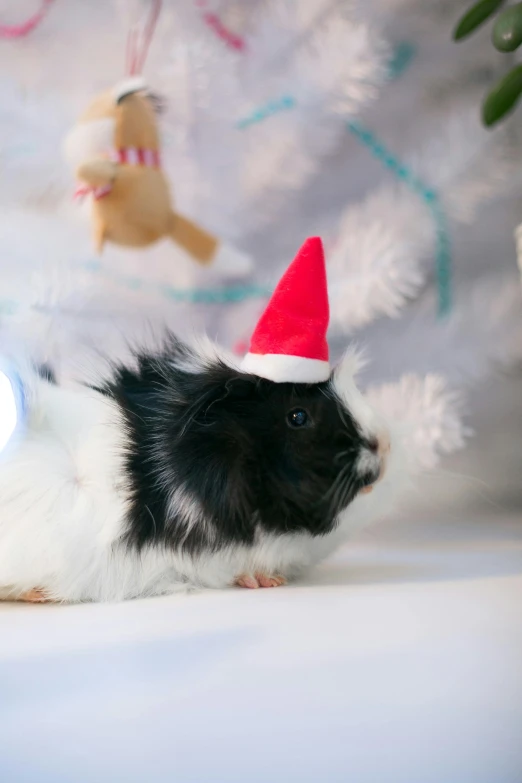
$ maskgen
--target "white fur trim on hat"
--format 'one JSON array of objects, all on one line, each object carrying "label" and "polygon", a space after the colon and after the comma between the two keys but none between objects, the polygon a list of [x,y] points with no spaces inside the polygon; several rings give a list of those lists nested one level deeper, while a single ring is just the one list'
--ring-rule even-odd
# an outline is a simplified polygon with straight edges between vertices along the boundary
[{"label": "white fur trim on hat", "polygon": [[142,76],[132,76],[120,82],[114,87],[113,92],[114,101],[117,103],[123,96],[148,89],[146,83]]},{"label": "white fur trim on hat", "polygon": [[280,354],[261,354],[247,353],[241,364],[241,370],[273,381],[277,383],[317,383],[327,381],[330,375],[330,369],[329,362],[316,359]]}]

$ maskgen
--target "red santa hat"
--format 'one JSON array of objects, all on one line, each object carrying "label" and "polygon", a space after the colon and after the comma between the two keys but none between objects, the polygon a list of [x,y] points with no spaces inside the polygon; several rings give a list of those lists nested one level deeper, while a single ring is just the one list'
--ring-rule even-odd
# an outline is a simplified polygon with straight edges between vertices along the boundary
[{"label": "red santa hat", "polygon": [[329,309],[326,274],[323,246],[320,238],[312,237],[306,241],[281,279],[256,327],[251,340],[249,351],[243,359],[242,367],[244,371],[276,382],[315,383],[327,380],[330,374],[329,353],[326,337],[329,321]]}]

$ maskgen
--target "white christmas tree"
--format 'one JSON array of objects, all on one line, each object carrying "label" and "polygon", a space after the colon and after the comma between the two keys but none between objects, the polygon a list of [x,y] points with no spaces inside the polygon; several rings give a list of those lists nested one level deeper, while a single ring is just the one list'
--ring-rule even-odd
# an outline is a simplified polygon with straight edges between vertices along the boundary
[{"label": "white christmas tree", "polygon": [[[492,358],[514,359],[521,307],[511,274],[499,275],[497,260],[478,270],[459,248],[477,215],[487,227],[486,205],[509,196],[511,159],[520,145],[504,128],[491,134],[481,129],[477,108],[482,75],[497,67],[496,56],[478,40],[464,51],[450,43],[451,16],[459,13],[460,4],[436,2],[289,0],[283,2],[196,0],[44,3],[22,0],[14,6],[2,0],[0,8],[4,25],[16,25],[46,11],[30,31],[0,38],[1,149],[0,222],[3,334],[23,341],[38,358],[55,363],[65,381],[95,361],[87,349],[103,345],[105,355],[120,354],[129,338],[159,333],[165,324],[179,332],[206,330],[230,348],[247,336],[275,281],[306,235],[321,233],[327,246],[332,317],[332,343],[339,352],[355,330],[377,358],[369,375],[374,401],[387,412],[404,420],[412,454],[412,467],[432,467],[436,455],[462,446],[464,431],[444,375],[459,383],[486,371]],[[134,32],[142,32],[159,4],[162,8],[151,38],[144,73],[152,90],[162,98],[163,165],[181,210],[252,256],[255,270],[245,279],[231,280],[199,268],[168,242],[137,252],[109,245],[100,259],[93,253],[88,215],[73,203],[74,177],[62,155],[62,140],[91,97],[125,76],[125,50]],[[485,334],[494,317],[494,335]]]}]

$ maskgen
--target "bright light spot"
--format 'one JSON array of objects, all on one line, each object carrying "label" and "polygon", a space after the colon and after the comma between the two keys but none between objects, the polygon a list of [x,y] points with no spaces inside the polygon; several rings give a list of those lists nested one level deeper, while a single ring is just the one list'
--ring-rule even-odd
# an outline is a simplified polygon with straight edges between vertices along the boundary
[{"label": "bright light spot", "polygon": [[2,451],[13,433],[17,423],[17,408],[15,394],[11,383],[6,375],[0,371],[0,451]]}]

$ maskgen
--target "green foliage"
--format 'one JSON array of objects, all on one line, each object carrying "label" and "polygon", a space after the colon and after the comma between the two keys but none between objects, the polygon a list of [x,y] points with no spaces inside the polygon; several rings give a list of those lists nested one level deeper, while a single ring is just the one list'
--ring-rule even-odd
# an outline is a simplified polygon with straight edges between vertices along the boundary
[{"label": "green foliage", "polygon": [[460,20],[453,34],[454,40],[458,41],[468,36],[473,32],[496,12],[503,4],[505,0],[481,0],[469,9]]},{"label": "green foliage", "polygon": [[522,42],[522,2],[515,5],[504,10],[499,16],[494,25],[492,36],[494,46],[501,52],[514,52]]},{"label": "green foliage", "polygon": [[522,65],[519,65],[506,75],[488,94],[484,102],[482,110],[482,118],[485,125],[489,127],[496,123],[515,108],[522,93]]},{"label": "green foliage", "polygon": [[[493,126],[515,109],[522,94],[522,66],[516,66],[489,92],[483,104],[482,117],[484,124],[488,127]],[[505,53],[510,53],[516,50],[522,43],[522,2],[507,8],[500,13],[493,27],[492,38],[493,44],[498,51]],[[505,0],[480,0],[465,13],[455,28],[453,36],[455,40],[459,41],[468,36],[498,11],[503,4]]]}]

